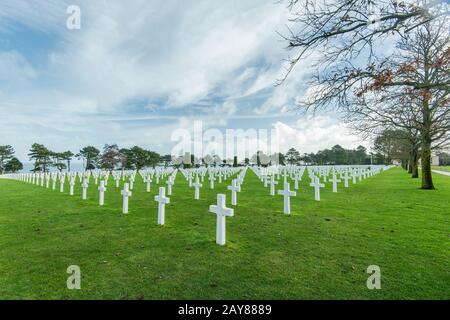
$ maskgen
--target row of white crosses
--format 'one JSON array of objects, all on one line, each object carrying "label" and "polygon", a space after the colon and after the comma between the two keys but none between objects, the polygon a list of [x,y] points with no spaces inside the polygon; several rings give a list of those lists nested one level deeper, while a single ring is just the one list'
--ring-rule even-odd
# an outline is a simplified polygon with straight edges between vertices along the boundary
[{"label": "row of white crosses", "polygon": [[[116,183],[116,187],[119,187],[119,182],[121,178],[123,180],[128,179],[131,183],[126,183],[123,190],[121,191],[124,196],[123,212],[128,213],[128,199],[131,195],[131,192],[136,173],[134,170],[120,171],[113,171],[89,170],[84,172],[62,172],[30,173],[16,174],[10,177],[34,184],[44,186],[44,180],[46,180],[46,187],[49,188],[49,183],[51,179],[53,181],[52,188],[54,191],[56,188],[56,183],[59,178],[60,189],[58,190],[63,194],[65,181],[67,180],[69,184],[69,195],[73,196],[77,177],[78,177],[81,184],[82,194],[82,199],[86,201],[90,177],[92,176],[96,185],[99,179],[102,179],[98,188],[99,194],[99,205],[104,206],[105,193],[109,175],[112,174]],[[152,174],[156,173],[161,176],[174,172],[172,168],[165,169],[153,170]]]},{"label": "row of white crosses", "polygon": [[[234,216],[234,209],[228,208],[226,206],[226,196],[223,194],[217,194],[217,205],[210,205],[210,212],[215,213],[216,215],[216,243],[223,246],[226,242],[226,216]],[[158,201],[158,225],[165,225],[165,205],[170,203],[170,199],[165,194],[165,187],[160,187],[158,195],[154,198],[157,203]],[[232,191],[232,205],[237,205],[236,192],[240,190],[240,182],[242,182],[245,175],[245,169],[237,179],[233,179],[232,186],[227,188]],[[199,199],[199,189],[201,185],[199,181],[199,177],[197,174],[195,182],[193,185],[195,189],[194,199]],[[171,175],[168,180],[168,185],[169,187],[174,180]],[[191,181],[192,177],[187,171],[183,171],[183,175],[189,175],[188,179]],[[223,176],[219,170],[218,177]],[[213,177],[213,172],[209,175]]]},{"label": "row of white crosses", "polygon": [[320,189],[325,188],[325,184],[320,182],[321,178],[326,182],[329,175],[331,172],[331,179],[328,180],[332,185],[332,190],[335,194],[338,190],[338,183],[344,181],[344,187],[348,188],[348,181],[353,178],[353,183],[356,183],[356,177],[362,178],[363,177],[371,176],[391,167],[384,166],[317,166],[312,167],[296,166],[274,166],[265,168],[252,167],[252,169],[264,184],[264,188],[270,185],[270,195],[275,196],[275,187],[278,183],[277,179],[282,175],[284,181],[282,190],[278,190],[278,194],[283,196],[284,210],[284,214],[290,214],[290,197],[295,197],[297,192],[290,190],[290,185],[288,181],[288,177],[294,181],[294,189],[299,190],[299,183],[307,167],[309,177],[311,180],[310,186],[314,188],[314,199],[320,202]]},{"label": "row of white crosses", "polygon": [[208,179],[210,183],[210,189],[214,189],[215,187],[214,181],[218,178],[218,182],[221,183],[226,180],[231,176],[242,170],[240,168],[218,167],[219,168],[213,167],[206,168],[201,166],[200,168],[190,169],[182,169],[180,170],[183,175],[187,181],[190,187],[194,187],[194,199],[199,201],[200,197],[200,188],[204,186],[202,183],[206,174],[210,177]]},{"label": "row of white crosses", "polygon": [[[13,178],[44,186],[44,180],[47,179],[47,189],[49,180],[53,179],[53,190],[58,177],[60,181],[60,192],[64,191],[64,181],[68,179],[70,187],[69,195],[72,195],[77,176],[82,182],[82,198],[86,200],[89,179],[91,175],[96,183],[100,178],[99,193],[99,206],[104,205],[104,196],[109,175],[112,174],[117,186],[117,181],[129,179],[129,183],[124,183],[124,187],[121,193],[123,200],[122,213],[127,214],[129,210],[129,199],[132,195],[132,190],[137,172],[133,171],[112,172],[106,171],[89,171],[81,173],[65,173],[17,174]],[[180,170],[191,186],[195,188],[194,199],[198,200],[201,184],[206,174],[209,174],[210,187],[214,189],[214,181],[216,176],[221,181],[237,173],[237,178],[232,179],[231,185],[226,187],[231,193],[231,202],[232,206],[237,206],[237,193],[241,191],[241,186],[245,178],[247,167],[244,168],[203,168]],[[337,178],[338,174],[344,181],[345,186],[348,187],[348,181],[352,176],[354,184],[356,178],[362,179],[375,174],[388,167],[347,167],[308,167],[307,169],[311,182],[310,186],[315,188],[315,199],[320,202],[320,189],[326,186],[320,182],[320,176],[325,182],[330,172],[332,176],[330,181],[333,186],[333,192],[337,192],[337,183],[342,182]],[[252,168],[256,175],[263,181],[265,186],[269,185],[268,178],[270,176],[270,194],[275,196],[275,185],[279,182],[274,179],[283,176],[283,189],[278,191],[279,195],[283,196],[284,201],[284,214],[290,214],[290,198],[296,196],[296,192],[291,190],[288,177],[294,181],[294,189],[299,189],[298,184],[307,168],[294,166],[283,167],[279,166],[272,168]],[[150,192],[150,184],[154,176],[158,184],[158,180],[167,177],[167,197],[165,187],[159,187],[159,194],[153,198],[158,204],[158,225],[165,225],[165,205],[171,202],[168,196],[172,194],[172,190],[178,170],[170,168],[148,170],[139,172],[146,186],[146,191]],[[226,196],[222,194],[217,194],[217,205],[210,205],[210,212],[217,214],[216,231],[216,244],[223,245],[226,241],[226,216],[234,216],[234,209],[226,207]],[[195,183],[191,182],[195,175]]]}]

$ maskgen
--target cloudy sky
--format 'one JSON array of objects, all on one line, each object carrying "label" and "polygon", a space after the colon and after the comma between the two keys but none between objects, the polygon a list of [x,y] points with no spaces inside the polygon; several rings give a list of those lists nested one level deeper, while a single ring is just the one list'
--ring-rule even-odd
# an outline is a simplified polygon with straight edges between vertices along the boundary
[{"label": "cloudy sky", "polygon": [[[128,0],[88,0],[84,1],[38,0],[1,0],[0,6],[0,144],[12,144],[21,160],[27,160],[27,151],[33,142],[39,142],[56,151],[72,150],[76,153],[82,146],[94,145],[100,148],[104,143],[116,143],[124,147],[138,145],[163,153],[170,153],[177,142],[171,139],[174,131],[180,128],[191,130],[194,120],[202,120],[204,128],[231,129],[276,129],[280,138],[279,146],[282,152],[293,146],[302,152],[309,152],[339,144],[345,147],[355,147],[362,142],[341,124],[335,115],[328,114],[306,117],[295,111],[295,101],[304,95],[309,72],[307,60],[301,63],[282,86],[275,87],[276,80],[283,75],[283,61],[288,55],[277,31],[285,33],[288,14],[286,7],[272,0],[236,0],[224,1],[198,0],[184,1]],[[81,8],[81,30],[71,30],[66,27],[67,7],[74,4]]]}]

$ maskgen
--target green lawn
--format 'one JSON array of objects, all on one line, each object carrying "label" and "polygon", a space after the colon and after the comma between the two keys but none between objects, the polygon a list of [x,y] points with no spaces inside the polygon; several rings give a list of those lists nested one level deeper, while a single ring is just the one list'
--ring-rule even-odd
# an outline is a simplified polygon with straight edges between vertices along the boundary
[{"label": "green lawn", "polygon": [[[272,197],[249,169],[233,218],[227,218],[227,246],[221,247],[215,244],[215,215],[208,212],[209,205],[215,202],[217,192],[225,192],[226,184],[216,184],[216,190],[211,190],[205,179],[200,201],[193,201],[194,190],[189,188],[182,175],[178,174],[170,204],[166,208],[166,226],[157,226],[157,204],[152,200],[157,190],[153,183],[151,194],[145,193],[145,186],[139,176],[130,203],[130,215],[121,215],[121,199],[112,179],[109,184],[104,208],[97,205],[97,191],[91,181],[88,201],[82,201],[79,184],[73,197],[66,194],[17,181],[0,180],[0,299],[308,299],[450,299],[450,177],[434,175],[436,191],[419,190],[420,181],[411,179],[402,169],[395,168],[344,189],[341,185],[338,193],[332,193],[330,183],[321,194],[322,202],[314,202],[314,190],[303,181],[299,194],[292,202],[292,215],[283,215],[283,200],[281,196]],[[81,290],[66,289],[66,268],[70,265],[80,265],[82,276]],[[368,265],[378,265],[381,269],[381,290],[367,290]],[[230,207],[230,197],[227,191],[227,202]]]},{"label": "green lawn", "polygon": [[443,171],[450,172],[450,166],[432,166],[432,169],[437,170]]}]

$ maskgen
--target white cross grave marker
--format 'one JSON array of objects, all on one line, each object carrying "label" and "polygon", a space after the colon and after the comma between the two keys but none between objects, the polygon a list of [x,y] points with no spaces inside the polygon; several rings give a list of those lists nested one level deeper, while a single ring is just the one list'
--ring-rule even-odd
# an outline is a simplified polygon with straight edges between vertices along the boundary
[{"label": "white cross grave marker", "polygon": [[60,192],[63,193],[64,191],[64,185],[65,179],[64,177],[60,177]]},{"label": "white cross grave marker", "polygon": [[52,190],[55,190],[56,188],[56,175],[54,174],[52,174]]},{"label": "white cross grave marker", "polygon": [[133,174],[131,177],[130,175],[129,184],[129,189],[132,190],[133,190],[134,185],[134,181],[135,179]]},{"label": "white cross grave marker", "polygon": [[240,192],[241,190],[240,186],[238,184],[237,180],[235,179],[232,180],[232,185],[227,187],[228,190],[231,190],[231,204],[235,206],[237,205],[237,192]]},{"label": "white cross grave marker", "polygon": [[290,184],[287,182],[285,182],[284,185],[284,190],[278,190],[278,194],[281,195],[283,195],[284,199],[284,213],[286,214],[290,214],[290,197],[292,196],[296,196],[296,192],[292,191],[290,191]]},{"label": "white cross grave marker", "polygon": [[345,175],[343,176],[344,182],[344,187],[347,188],[348,188],[348,180],[350,180],[350,176],[348,175],[348,171],[345,171]]},{"label": "white cross grave marker", "polygon": [[214,182],[215,178],[213,174],[211,174],[209,175],[210,185],[210,189],[214,189]]},{"label": "white cross grave marker", "polygon": [[87,193],[88,183],[86,177],[83,181],[82,186],[82,199],[85,200],[87,199]]},{"label": "white cross grave marker", "polygon": [[146,186],[146,192],[150,192],[151,183],[151,179],[150,175],[147,175],[146,180],[145,178]]},{"label": "white cross grave marker", "polygon": [[101,180],[100,182],[100,186],[98,187],[99,193],[99,205],[102,206],[104,205],[104,192],[108,189],[105,186],[105,181]]},{"label": "white cross grave marker", "polygon": [[300,176],[297,173],[294,178],[294,189],[297,190],[299,189],[299,180],[301,180]]},{"label": "white cross grave marker", "polygon": [[193,185],[195,189],[194,199],[197,200],[199,199],[199,191],[201,186],[202,188],[202,184],[199,183],[199,178],[197,175],[195,183]]},{"label": "white cross grave marker", "polygon": [[226,208],[226,196],[223,194],[217,194],[217,205],[210,205],[209,211],[216,214],[217,218],[216,227],[216,243],[223,246],[226,242],[226,219],[225,221],[226,216],[234,216],[234,209]]},{"label": "white cross grave marker", "polygon": [[338,180],[335,173],[333,171],[333,175],[331,180],[332,184],[332,192],[337,193],[337,183],[342,181],[340,180]]},{"label": "white cross grave marker", "polygon": [[270,187],[270,195],[274,196],[275,194],[275,185],[278,184],[278,181],[275,181],[274,175],[271,176]]},{"label": "white cross grave marker", "polygon": [[310,186],[315,188],[315,199],[316,201],[320,201],[320,188],[326,187],[325,186],[325,185],[320,183],[320,181],[318,177],[317,176],[313,176],[314,182],[309,184],[311,185]]},{"label": "white cross grave marker", "polygon": [[128,213],[128,198],[132,196],[132,192],[129,189],[129,184],[125,182],[123,190],[122,189],[121,194],[123,198],[123,213],[126,214]]},{"label": "white cross grave marker", "polygon": [[74,195],[74,188],[75,182],[75,178],[71,178],[69,182],[70,188],[69,194],[72,196]]},{"label": "white cross grave marker", "polygon": [[170,198],[166,197],[165,194],[165,189],[164,187],[160,187],[159,190],[159,195],[155,196],[154,198],[157,203],[158,201],[158,225],[164,225],[165,223],[165,204],[171,203],[170,202]]},{"label": "white cross grave marker", "polygon": [[172,181],[173,177],[171,176],[169,176],[167,182],[167,195],[172,195],[172,191],[173,179]]}]

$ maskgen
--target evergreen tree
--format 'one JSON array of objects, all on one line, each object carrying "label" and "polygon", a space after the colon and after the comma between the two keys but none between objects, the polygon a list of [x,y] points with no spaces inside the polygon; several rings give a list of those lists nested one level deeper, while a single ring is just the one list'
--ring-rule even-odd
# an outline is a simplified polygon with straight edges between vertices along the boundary
[{"label": "evergreen tree", "polygon": [[23,164],[15,157],[14,157],[11,159],[6,163],[4,168],[6,173],[15,173],[23,169]]},{"label": "evergreen tree", "polygon": [[28,155],[31,161],[34,161],[34,169],[31,171],[36,172],[40,171],[42,172],[46,172],[48,171],[48,167],[52,164],[52,162],[51,158],[53,154],[54,153],[43,145],[42,144],[34,143],[32,146]]},{"label": "evergreen tree", "polygon": [[0,146],[0,173],[1,175],[4,171],[5,162],[13,158],[14,152],[15,154],[13,147],[9,145],[2,145],[4,146]]}]

